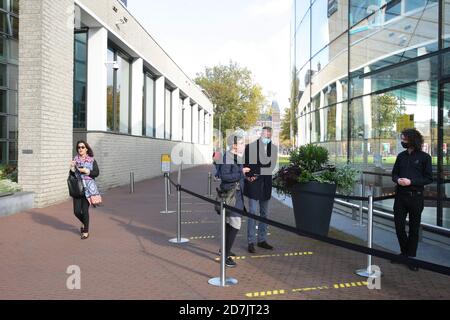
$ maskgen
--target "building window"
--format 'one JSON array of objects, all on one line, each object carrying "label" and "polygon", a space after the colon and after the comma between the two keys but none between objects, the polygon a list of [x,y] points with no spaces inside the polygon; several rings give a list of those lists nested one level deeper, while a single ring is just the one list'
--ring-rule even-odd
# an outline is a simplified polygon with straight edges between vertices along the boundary
[{"label": "building window", "polygon": [[149,73],[145,72],[144,75],[144,93],[143,98],[144,96],[143,107],[143,136],[154,137],[155,135],[155,126],[154,122],[155,116],[155,82],[153,78]]},{"label": "building window", "polygon": [[18,115],[18,38],[19,32],[18,1],[8,0],[0,1],[0,163],[17,165]]},{"label": "building window", "polygon": [[130,129],[131,127],[129,123],[130,115],[130,59],[125,55],[112,47],[108,49],[107,91],[107,127],[108,131],[130,134]]},{"label": "building window", "polygon": [[86,122],[87,98],[86,91],[87,93],[87,31],[83,31],[81,32],[76,32],[74,36],[74,79],[73,124],[73,129],[87,129]]},{"label": "building window", "polygon": [[166,87],[165,90],[165,96],[164,125],[164,139],[169,140],[171,140],[172,136],[172,130],[171,126],[172,120],[172,92],[170,88]]}]

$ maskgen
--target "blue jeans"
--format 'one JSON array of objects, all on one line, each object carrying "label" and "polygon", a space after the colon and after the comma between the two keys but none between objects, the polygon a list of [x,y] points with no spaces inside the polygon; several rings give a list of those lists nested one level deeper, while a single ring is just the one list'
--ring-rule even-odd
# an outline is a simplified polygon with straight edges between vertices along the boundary
[{"label": "blue jeans", "polygon": [[[269,200],[259,200],[249,199],[249,210],[251,214],[257,215],[257,211],[258,203],[260,208],[259,216],[267,219],[269,204]],[[247,229],[248,244],[256,244],[256,220],[248,219],[248,231]],[[267,241],[267,224],[258,222],[258,243]]]}]

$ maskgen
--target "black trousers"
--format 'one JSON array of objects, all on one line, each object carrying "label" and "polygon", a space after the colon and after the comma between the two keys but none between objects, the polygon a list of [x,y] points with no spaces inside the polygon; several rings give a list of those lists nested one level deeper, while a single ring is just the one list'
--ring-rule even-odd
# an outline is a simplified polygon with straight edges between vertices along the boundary
[{"label": "black trousers", "polygon": [[[394,205],[394,217],[397,236],[402,254],[412,257],[416,257],[419,238],[419,232],[422,212],[424,208],[424,201],[423,194],[417,195],[397,194]],[[409,236],[406,232],[406,218],[409,214]]]},{"label": "black trousers", "polygon": [[84,226],[84,232],[87,233],[89,232],[89,207],[90,205],[87,199],[83,197],[84,198],[78,199],[73,198],[73,203],[74,213],[75,215],[80,221]]},{"label": "black trousers", "polygon": [[226,257],[228,257],[230,256],[230,252],[236,237],[239,231],[239,229],[236,229],[227,223],[226,225],[225,236],[225,249]]}]

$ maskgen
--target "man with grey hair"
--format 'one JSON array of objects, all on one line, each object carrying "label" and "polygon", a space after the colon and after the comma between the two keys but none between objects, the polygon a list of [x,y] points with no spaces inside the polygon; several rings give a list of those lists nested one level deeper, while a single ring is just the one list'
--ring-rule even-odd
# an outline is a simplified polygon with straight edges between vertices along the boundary
[{"label": "man with grey hair", "polygon": [[[276,165],[278,156],[278,148],[272,142],[272,127],[263,127],[262,134],[260,139],[246,146],[245,155],[245,167],[250,168],[250,172],[246,176],[244,191],[244,195],[249,198],[249,213],[257,215],[257,208],[259,203],[259,215],[264,218],[268,217],[269,204],[272,194],[272,173]],[[257,246],[272,251],[273,247],[267,243],[267,224],[258,222],[258,234],[256,237],[256,221],[252,219],[248,219],[248,228],[247,232],[248,244],[248,251],[251,253],[256,253],[255,246],[257,239]]]}]

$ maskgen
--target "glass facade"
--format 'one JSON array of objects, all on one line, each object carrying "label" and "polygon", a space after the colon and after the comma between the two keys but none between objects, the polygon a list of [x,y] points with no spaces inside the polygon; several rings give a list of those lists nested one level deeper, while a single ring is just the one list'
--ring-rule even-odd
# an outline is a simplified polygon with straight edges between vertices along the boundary
[{"label": "glass facade", "polygon": [[[447,185],[450,175],[448,143],[450,139],[450,0],[297,0],[293,2],[291,28],[291,59],[292,89],[299,97],[297,119],[299,127],[297,141],[299,145],[310,143],[321,144],[329,150],[331,162],[340,163],[349,163],[372,174],[367,179],[374,188],[376,195],[393,191],[394,186],[389,176],[397,155],[402,149],[400,143],[400,131],[407,127],[416,127],[425,137],[423,149],[432,156],[435,179],[434,183],[426,187],[426,195],[437,197],[450,197],[450,189]],[[450,203],[442,201],[427,201],[423,216],[423,222],[450,229]],[[392,213],[392,200],[376,203],[379,208]]]},{"label": "glass facade", "polygon": [[18,146],[17,142],[18,138],[18,48],[19,26],[19,0],[4,0],[0,2],[0,163],[16,165],[18,157]]}]

